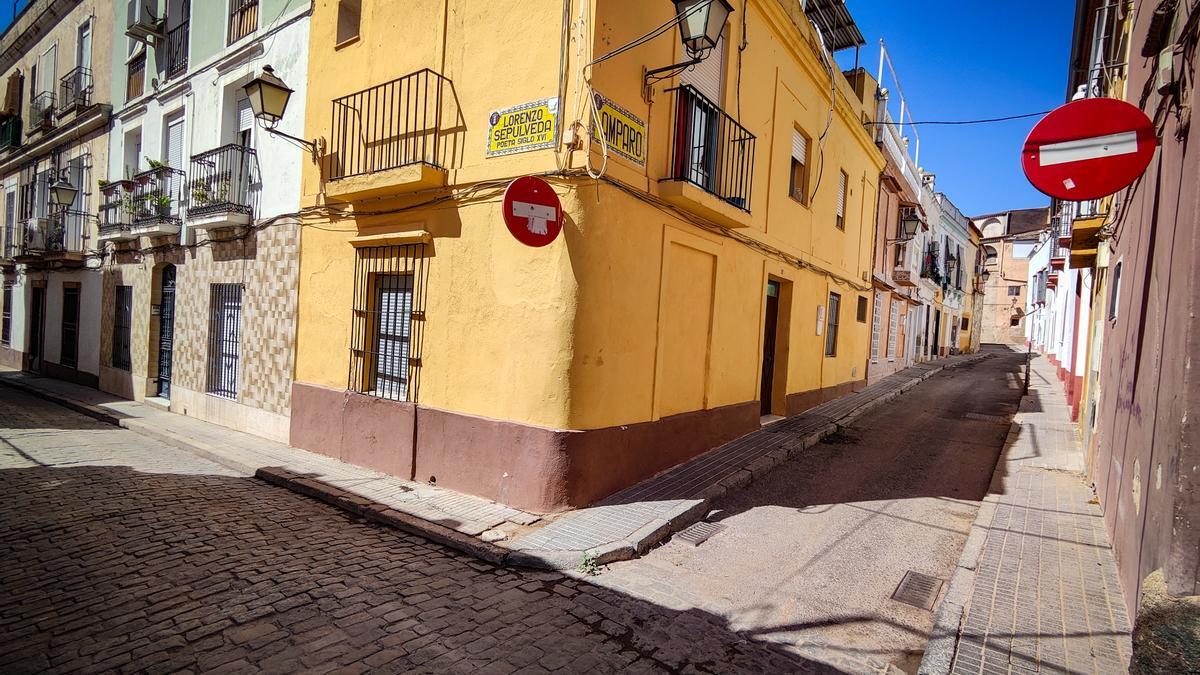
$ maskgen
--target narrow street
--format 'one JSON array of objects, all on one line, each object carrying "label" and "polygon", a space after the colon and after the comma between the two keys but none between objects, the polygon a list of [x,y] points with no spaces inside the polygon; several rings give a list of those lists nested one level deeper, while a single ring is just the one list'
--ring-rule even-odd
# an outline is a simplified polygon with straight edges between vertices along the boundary
[{"label": "narrow street", "polygon": [[727,527],[697,548],[673,540],[641,559],[614,564],[597,582],[674,608],[699,607],[726,618],[732,628],[760,639],[789,645],[803,655],[836,665],[847,672],[878,672],[889,664],[914,673],[932,626],[934,613],[890,599],[906,572],[912,570],[946,581],[955,565],[989,483],[1020,396],[1020,365],[1025,355],[1005,350],[972,366],[945,371],[779,467],[766,478],[716,503],[709,519]]},{"label": "narrow street", "polygon": [[722,619],[696,609],[678,611],[555,573],[499,569],[418,538],[353,518],[338,510],[30,396],[0,386],[0,594],[0,663],[5,673],[80,672],[244,672],[249,671],[527,673],[566,672],[829,672],[828,667],[804,662],[778,648],[732,632]]},{"label": "narrow street", "polygon": [[0,582],[9,600],[0,612],[5,637],[0,653],[10,672],[109,670],[139,671],[337,668],[470,672],[699,671],[877,671],[888,663],[913,671],[930,629],[933,613],[888,599],[907,569],[947,579],[991,476],[1017,398],[1019,354],[1004,352],[971,366],[945,371],[747,488],[716,503],[712,519],[727,528],[696,549],[672,540],[643,559],[612,565],[601,575],[583,580],[556,573],[499,569],[414,537],[371,524],[189,454],[6,388],[0,388],[0,486],[3,490]]}]

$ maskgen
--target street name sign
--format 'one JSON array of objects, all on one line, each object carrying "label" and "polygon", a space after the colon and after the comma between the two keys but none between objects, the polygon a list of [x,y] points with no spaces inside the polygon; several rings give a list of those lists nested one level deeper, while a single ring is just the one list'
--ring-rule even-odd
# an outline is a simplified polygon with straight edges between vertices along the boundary
[{"label": "street name sign", "polygon": [[507,228],[516,239],[527,246],[536,247],[546,246],[556,239],[562,228],[562,211],[560,202],[553,188],[543,179],[531,176],[523,176],[512,181],[505,190],[502,205],[503,215]]},{"label": "street name sign", "polygon": [[1121,100],[1109,98],[1089,98],[1070,102],[1049,113],[1029,132],[1022,151],[1022,164],[1025,174],[1034,187],[1048,196],[1073,201],[1094,199],[1110,195],[1131,184],[1145,171],[1155,151],[1157,140],[1152,121],[1138,108]]}]

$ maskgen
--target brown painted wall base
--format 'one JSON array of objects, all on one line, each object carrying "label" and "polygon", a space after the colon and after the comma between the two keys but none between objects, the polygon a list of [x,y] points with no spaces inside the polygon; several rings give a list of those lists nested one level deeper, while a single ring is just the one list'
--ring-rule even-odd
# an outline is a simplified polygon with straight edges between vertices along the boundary
[{"label": "brown painted wall base", "polygon": [[788,394],[787,399],[787,416],[796,415],[823,403],[864,389],[868,385],[865,379],[808,391]]},{"label": "brown painted wall base", "polygon": [[543,513],[584,506],[759,427],[759,403],[755,401],[677,415],[655,421],[590,430],[557,430],[391,401],[303,383],[292,384],[291,445],[405,478],[428,482],[498,501],[525,510]]}]

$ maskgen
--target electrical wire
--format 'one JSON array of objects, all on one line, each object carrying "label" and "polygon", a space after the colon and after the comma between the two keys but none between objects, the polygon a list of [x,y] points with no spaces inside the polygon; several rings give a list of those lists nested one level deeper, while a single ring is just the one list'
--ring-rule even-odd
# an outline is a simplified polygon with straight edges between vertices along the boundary
[{"label": "electrical wire", "polygon": [[[907,126],[930,125],[968,125],[1001,122],[1029,118],[1047,115],[1051,110],[1037,112],[1021,114],[1002,117],[966,120],[956,120],[912,121],[904,123]],[[872,121],[863,123],[869,125],[885,125],[891,123],[884,121]]]}]

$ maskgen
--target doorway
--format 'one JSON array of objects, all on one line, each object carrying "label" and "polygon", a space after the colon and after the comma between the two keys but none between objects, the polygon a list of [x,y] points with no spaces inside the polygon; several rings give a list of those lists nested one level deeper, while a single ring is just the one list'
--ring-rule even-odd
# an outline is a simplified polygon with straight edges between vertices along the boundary
[{"label": "doorway", "polygon": [[173,353],[174,312],[176,281],[176,269],[174,265],[168,264],[162,269],[161,280],[159,315],[158,396],[169,399],[172,375]]},{"label": "doorway", "polygon": [[29,346],[27,360],[27,369],[31,371],[40,371],[42,366],[44,335],[45,301],[45,288],[40,286],[32,287],[29,338]]},{"label": "doorway", "polygon": [[933,337],[931,353],[931,358],[936,358],[940,357],[940,324],[941,314],[940,310],[934,310],[933,331]]},{"label": "doorway", "polygon": [[772,408],[774,385],[774,372],[775,368],[780,286],[779,282],[772,280],[767,282],[764,328],[762,369],[760,393],[760,414],[764,416],[773,414]]}]

